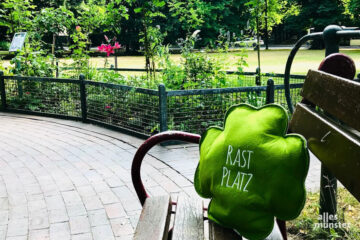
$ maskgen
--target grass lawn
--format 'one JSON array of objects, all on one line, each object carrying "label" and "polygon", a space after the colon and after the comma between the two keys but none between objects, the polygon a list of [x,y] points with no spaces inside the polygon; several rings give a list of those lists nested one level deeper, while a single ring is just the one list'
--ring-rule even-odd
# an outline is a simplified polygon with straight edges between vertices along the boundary
[{"label": "grass lawn", "polygon": [[[291,74],[306,74],[309,69],[317,69],[320,63],[324,59],[325,51],[323,50],[300,50],[295,57],[291,70]],[[290,50],[287,49],[283,50],[275,50],[261,51],[261,66],[262,72],[284,73],[286,63]],[[118,66],[126,68],[144,68],[145,62],[144,57],[139,56],[118,57]],[[236,64],[239,58],[239,53],[235,53],[214,53],[208,54],[212,57],[216,57],[224,60],[226,70],[237,70]],[[245,68],[245,71],[255,72],[257,65],[257,52],[249,49],[247,61],[249,66]],[[349,49],[343,49],[341,52],[351,57],[355,61],[357,69],[360,69],[360,50]],[[99,67],[103,67],[104,62],[104,58],[92,58],[91,62]],[[172,59],[177,62],[180,62],[181,57],[177,54],[173,54]],[[114,65],[114,57],[109,57],[109,63]]]},{"label": "grass lawn", "polygon": [[289,240],[313,240],[324,239],[339,240],[341,239],[356,240],[360,239],[360,218],[359,214],[360,208],[360,204],[345,188],[338,188],[338,195],[337,199],[338,203],[337,207],[338,209],[337,215],[338,215],[339,222],[348,224],[346,228],[340,228],[334,229],[329,233],[325,228],[315,228],[315,223],[318,223],[319,203],[319,192],[315,193],[308,192],[305,206],[299,217],[294,220],[286,222],[289,235]]},{"label": "grass lawn", "polygon": [[[309,69],[317,69],[319,65],[325,56],[325,50],[299,50],[294,59],[291,70],[291,74],[306,74]],[[261,66],[262,72],[284,73],[286,63],[290,50],[270,50],[266,51],[261,51]],[[346,54],[354,60],[354,61],[358,70],[360,69],[360,50],[350,50],[344,49],[339,52]],[[248,62],[249,66],[246,71],[255,71],[257,64],[257,55],[256,51],[248,51]]]},{"label": "grass lawn", "polygon": [[[317,69],[324,56],[325,52],[324,50],[300,50],[294,59],[291,71],[292,74],[306,74],[309,69]],[[279,50],[261,50],[261,68],[263,73],[284,73],[285,69],[285,65],[290,51],[289,49],[283,49]],[[123,68],[144,68],[145,60],[143,56],[123,56],[118,58],[118,67]],[[236,70],[236,64],[239,58],[239,53],[232,52],[230,53],[211,53],[210,56],[222,59],[226,70]],[[248,50],[248,56],[247,61],[249,66],[245,68],[245,71],[255,71],[257,64],[257,52],[252,50]],[[342,49],[341,52],[348,55],[355,61],[357,69],[360,69],[360,49]],[[90,59],[91,66],[104,67],[105,58],[101,57],[94,57]],[[181,58],[179,54],[173,54],[172,59],[177,62],[180,62]],[[114,64],[114,57],[109,57],[108,62],[110,64]],[[70,63],[70,60],[66,59],[59,60],[64,63]],[[8,66],[10,61],[4,61],[4,66]]]}]

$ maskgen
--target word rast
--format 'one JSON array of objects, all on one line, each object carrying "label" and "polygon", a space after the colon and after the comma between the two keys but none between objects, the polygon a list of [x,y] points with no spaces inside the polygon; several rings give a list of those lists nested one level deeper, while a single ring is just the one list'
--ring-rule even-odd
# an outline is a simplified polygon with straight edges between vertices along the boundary
[{"label": "word rast", "polygon": [[232,145],[229,145],[227,149],[227,155],[226,159],[225,164],[222,169],[222,175],[221,186],[228,188],[233,188],[243,192],[248,192],[247,188],[253,177],[253,174],[249,172],[251,164],[251,159],[254,153],[253,151],[245,149],[234,149]]}]

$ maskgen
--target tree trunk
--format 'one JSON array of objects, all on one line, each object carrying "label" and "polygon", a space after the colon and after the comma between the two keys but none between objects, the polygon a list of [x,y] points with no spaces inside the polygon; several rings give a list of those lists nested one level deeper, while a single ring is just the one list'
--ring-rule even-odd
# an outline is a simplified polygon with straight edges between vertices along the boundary
[{"label": "tree trunk", "polygon": [[264,39],[265,45],[266,50],[268,50],[268,37],[269,39],[268,32],[268,2],[269,1],[265,0],[265,35]]}]

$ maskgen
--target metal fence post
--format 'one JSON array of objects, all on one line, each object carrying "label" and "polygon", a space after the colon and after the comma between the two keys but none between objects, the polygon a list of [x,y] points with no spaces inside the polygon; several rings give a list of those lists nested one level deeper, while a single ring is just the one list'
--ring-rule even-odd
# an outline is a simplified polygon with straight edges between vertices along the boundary
[{"label": "metal fence post", "polygon": [[[329,215],[335,216],[337,213],[337,180],[330,171],[329,172],[323,164],[321,166],[320,195],[320,207],[319,214],[322,216]],[[324,29],[323,33],[323,37],[325,45],[325,56],[335,53],[339,53],[339,38],[335,32],[339,31],[343,29],[339,26],[335,25],[329,25]],[[335,223],[337,218],[333,217],[331,221],[330,218],[327,223]],[[322,222],[325,220],[321,220]]]},{"label": "metal fence post", "polygon": [[80,86],[80,91],[81,109],[82,121],[85,122],[87,121],[87,110],[86,95],[85,78],[84,74],[80,74],[79,78]]},{"label": "metal fence post", "polygon": [[164,84],[160,84],[158,87],[159,95],[159,114],[160,128],[160,132],[163,132],[168,130],[167,121],[167,96],[166,89]]},{"label": "metal fence post", "polygon": [[23,83],[21,79],[19,79],[17,80],[18,86],[18,94],[21,99],[23,96]]},{"label": "metal fence post", "polygon": [[6,92],[5,85],[4,76],[4,72],[2,71],[0,71],[0,84],[1,98],[2,110],[6,110]]},{"label": "metal fence post", "polygon": [[276,102],[274,100],[275,91],[274,82],[270,77],[270,80],[269,78],[267,82],[266,95],[266,104],[272,103]]},{"label": "metal fence post", "polygon": [[[21,99],[23,96],[23,87],[22,80],[20,79],[17,80],[18,88],[18,95]],[[16,73],[19,77],[20,76],[19,71],[20,73],[21,65],[21,64],[18,60],[15,64],[15,67]]]},{"label": "metal fence post", "polygon": [[257,66],[256,71],[255,84],[258,86],[262,85],[261,84],[261,79],[260,68],[258,67]]},{"label": "metal fence post", "polygon": [[339,51],[339,42],[340,40],[336,33],[343,29],[339,26],[335,25],[330,25],[326,27],[323,32],[323,37],[325,45],[325,56],[327,56],[333,53],[338,53]]},{"label": "metal fence post", "polygon": [[59,63],[57,59],[56,61],[56,78],[60,77],[59,76]]}]

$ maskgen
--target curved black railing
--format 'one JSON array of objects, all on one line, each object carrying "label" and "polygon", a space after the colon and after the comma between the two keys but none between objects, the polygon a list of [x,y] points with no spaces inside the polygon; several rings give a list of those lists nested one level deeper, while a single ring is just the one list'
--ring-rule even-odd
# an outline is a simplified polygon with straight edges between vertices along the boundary
[{"label": "curved black railing", "polygon": [[285,96],[287,102],[287,106],[290,112],[293,113],[294,109],[291,96],[290,89],[290,73],[292,64],[295,56],[298,51],[302,45],[306,42],[310,40],[319,39],[323,38],[325,45],[325,56],[335,53],[339,52],[339,42],[340,38],[345,38],[360,37],[360,30],[344,30],[340,27],[335,25],[330,25],[325,28],[323,32],[319,32],[306,35],[297,41],[290,53],[286,64],[284,76]]}]

